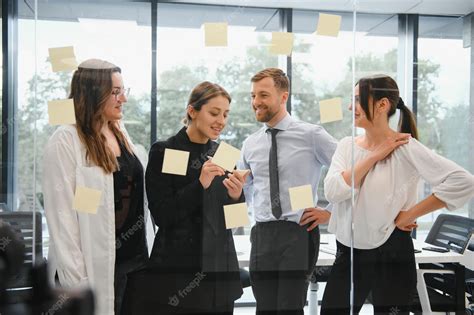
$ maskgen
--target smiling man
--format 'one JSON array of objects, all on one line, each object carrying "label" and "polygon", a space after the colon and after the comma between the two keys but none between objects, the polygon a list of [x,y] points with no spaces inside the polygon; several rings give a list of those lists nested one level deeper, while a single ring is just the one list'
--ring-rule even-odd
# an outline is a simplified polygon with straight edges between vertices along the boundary
[{"label": "smiling man", "polygon": [[261,71],[251,78],[252,85],[251,89],[252,105],[257,121],[265,123],[263,127],[245,140],[242,150],[242,157],[239,165],[239,169],[250,169],[251,173],[244,187],[247,202],[253,210],[256,223],[251,230],[251,245],[250,272],[252,289],[257,302],[257,314],[303,314],[309,280],[317,260],[319,248],[319,224],[327,223],[331,214],[326,210],[316,207],[292,211],[288,188],[310,184],[317,203],[317,188],[320,177],[320,172],[323,165],[329,166],[337,143],[322,127],[299,121],[290,116],[286,108],[286,103],[289,96],[289,79],[281,69],[269,68]]}]

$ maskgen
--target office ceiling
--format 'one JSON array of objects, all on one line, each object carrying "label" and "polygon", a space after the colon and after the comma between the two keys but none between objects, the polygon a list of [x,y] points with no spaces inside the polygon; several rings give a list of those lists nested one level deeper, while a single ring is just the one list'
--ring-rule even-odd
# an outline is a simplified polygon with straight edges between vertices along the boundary
[{"label": "office ceiling", "polygon": [[[206,21],[226,21],[231,25],[254,26],[256,31],[279,31],[279,22],[276,8],[294,8],[293,25],[293,32],[309,33],[314,31],[318,16],[317,12],[326,12],[339,14],[343,16],[342,30],[352,30],[352,18],[353,0],[227,0],[159,0],[158,11],[158,26],[198,28]],[[396,14],[401,13],[428,15],[438,15],[434,18],[423,16],[424,22],[420,24],[419,35],[425,37],[461,38],[463,31],[463,21],[462,17],[474,11],[474,0],[356,0],[357,13],[357,30],[372,35],[397,36],[398,30],[398,20]],[[52,20],[77,22],[81,19],[102,19],[135,21],[139,25],[151,26],[150,1],[114,0],[38,0],[37,15],[39,20]],[[30,19],[34,17],[34,0],[24,0],[19,3],[19,12],[20,18]]]},{"label": "office ceiling", "polygon": [[373,13],[382,13],[391,14],[404,13],[434,15],[465,15],[474,11],[474,0],[292,0],[229,0],[170,0],[165,2],[182,3],[196,3],[228,5],[245,6],[269,7],[303,9],[329,11],[341,11],[348,12],[353,11],[354,6],[354,2],[356,2],[355,8],[360,12]]},{"label": "office ceiling", "polygon": [[[334,11],[351,12],[355,7],[358,12],[373,13],[395,14],[400,13],[434,15],[449,15],[462,16],[474,12],[474,0],[158,0],[159,3],[187,3],[217,5],[227,5],[245,7],[278,8],[287,8],[324,11]],[[151,1],[143,0],[38,0],[39,6],[43,3],[55,3],[65,5],[76,3],[117,4],[130,2],[141,3],[148,3]],[[28,6],[33,7],[34,0],[23,0]]]}]

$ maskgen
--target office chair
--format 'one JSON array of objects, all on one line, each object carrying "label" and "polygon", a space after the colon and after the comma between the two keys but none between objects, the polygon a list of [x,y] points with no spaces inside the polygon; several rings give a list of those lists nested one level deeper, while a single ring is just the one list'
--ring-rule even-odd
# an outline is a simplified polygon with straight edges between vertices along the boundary
[{"label": "office chair", "polygon": [[10,224],[14,231],[22,236],[23,241],[25,248],[25,256],[23,265],[21,266],[19,274],[15,277],[9,280],[6,286],[7,290],[6,296],[9,303],[16,303],[25,299],[31,292],[31,285],[30,272],[33,266],[33,237],[35,242],[34,246],[35,260],[38,262],[42,260],[42,217],[40,212],[36,211],[35,214],[35,230],[33,235],[33,211],[18,211],[16,212],[0,212],[0,219]]},{"label": "office chair", "polygon": [[[420,271],[422,278],[418,280],[425,281],[426,287],[426,292],[429,298],[429,305],[427,305],[425,297],[420,296],[420,299],[415,300],[413,311],[417,312],[421,311],[420,307],[423,302],[431,311],[440,311],[444,312],[455,311],[460,311],[457,306],[464,305],[465,291],[469,293],[473,291],[473,280],[468,278],[473,277],[472,271],[457,263],[441,263],[439,264],[419,264]],[[446,248],[456,252],[462,254],[469,245],[470,238],[474,231],[474,219],[454,215],[444,214],[440,214],[430,230],[425,242],[440,247]],[[460,282],[464,282],[464,286],[456,286]]]}]

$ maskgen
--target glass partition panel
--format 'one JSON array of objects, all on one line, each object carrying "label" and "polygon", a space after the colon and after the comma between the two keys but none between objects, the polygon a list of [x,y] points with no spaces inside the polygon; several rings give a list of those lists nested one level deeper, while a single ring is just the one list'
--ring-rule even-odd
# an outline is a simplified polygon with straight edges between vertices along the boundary
[{"label": "glass partition panel", "polygon": [[[473,114],[470,103],[470,96],[474,92],[470,90],[471,75],[470,58],[471,50],[468,29],[470,25],[468,17],[419,16],[418,63],[417,118],[420,136],[420,141],[439,154],[455,162],[464,168],[469,169],[473,159],[469,151],[472,146],[473,137],[472,128]],[[424,216],[418,220],[420,237],[425,238],[439,214],[450,213],[446,208]],[[425,198],[431,194],[432,190],[429,184],[424,181],[420,184],[420,198]],[[453,214],[469,217],[473,218],[473,212],[469,213],[469,202]],[[439,49],[445,47],[450,49]]]}]

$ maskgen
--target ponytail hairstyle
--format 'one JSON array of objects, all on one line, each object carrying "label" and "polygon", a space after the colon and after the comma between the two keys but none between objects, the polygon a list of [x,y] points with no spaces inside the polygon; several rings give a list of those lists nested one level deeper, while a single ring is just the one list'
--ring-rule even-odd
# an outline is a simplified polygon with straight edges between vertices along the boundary
[{"label": "ponytail hairstyle", "polygon": [[376,75],[374,76],[360,78],[357,84],[359,87],[359,94],[360,104],[368,120],[372,121],[373,118],[370,113],[369,104],[369,98],[371,97],[373,101],[371,106],[373,110],[375,103],[383,98],[387,98],[391,106],[387,116],[388,119],[395,114],[397,108],[400,110],[400,118],[398,124],[398,132],[410,133],[413,138],[418,139],[418,133],[415,119],[413,114],[409,108],[405,104],[399,94],[399,90],[396,82],[390,77],[386,75]]}]

